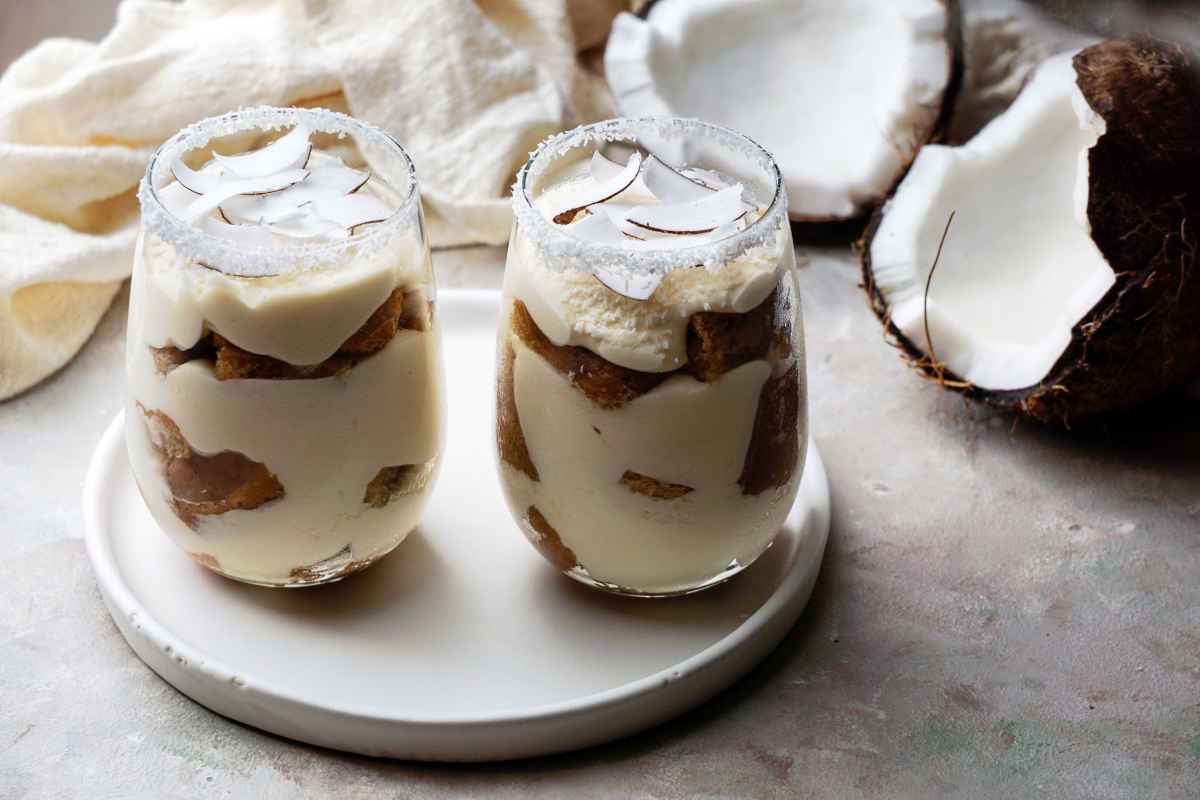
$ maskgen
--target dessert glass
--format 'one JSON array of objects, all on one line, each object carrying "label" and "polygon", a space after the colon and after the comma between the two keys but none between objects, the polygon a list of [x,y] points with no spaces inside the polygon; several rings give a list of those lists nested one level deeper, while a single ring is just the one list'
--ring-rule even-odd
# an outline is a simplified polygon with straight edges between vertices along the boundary
[{"label": "dessert glass", "polygon": [[[785,190],[775,161],[759,145],[732,131],[690,119],[607,120],[547,139],[520,172],[514,190],[515,221],[507,259],[497,351],[496,437],[500,478],[511,513],[529,540],[550,563],[572,578],[598,589],[642,597],[692,593],[722,582],[747,567],[769,547],[791,509],[803,469],[807,431],[803,332]],[[732,223],[713,193],[732,192],[743,214]]]},{"label": "dessert glass", "polygon": [[[135,253],[126,351],[126,439],[131,466],[143,498],[158,525],[195,560],[221,575],[264,586],[305,586],[335,581],[376,561],[396,547],[417,525],[436,477],[444,435],[444,396],[434,281],[413,163],[398,143],[379,130],[344,115],[321,110],[253,108],[202,121],[181,131],[156,151],[140,187],[142,226]],[[273,178],[241,176],[275,169],[294,194],[267,191]],[[195,204],[220,199],[230,180],[246,191],[197,214]],[[210,151],[249,154],[249,162],[222,161]],[[232,224],[239,212],[250,224]]]}]

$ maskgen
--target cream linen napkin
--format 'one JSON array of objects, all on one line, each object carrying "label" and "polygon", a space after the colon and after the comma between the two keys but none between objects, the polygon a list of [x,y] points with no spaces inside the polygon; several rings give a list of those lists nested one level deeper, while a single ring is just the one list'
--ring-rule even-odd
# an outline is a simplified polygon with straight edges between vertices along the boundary
[{"label": "cream linen napkin", "polygon": [[127,0],[120,6],[116,26],[100,44],[51,38],[24,55],[0,77],[0,401],[20,392],[60,368],[86,341],[130,269],[138,220],[134,189],[155,146],[186,124],[248,104],[318,105],[341,109],[386,128],[408,148],[418,167],[434,245],[505,242],[511,221],[505,197],[514,173],[537,142],[553,131],[608,114],[608,101],[601,82],[578,66],[576,50],[601,42],[620,2],[585,0],[589,14],[572,15],[565,0],[191,0]]}]

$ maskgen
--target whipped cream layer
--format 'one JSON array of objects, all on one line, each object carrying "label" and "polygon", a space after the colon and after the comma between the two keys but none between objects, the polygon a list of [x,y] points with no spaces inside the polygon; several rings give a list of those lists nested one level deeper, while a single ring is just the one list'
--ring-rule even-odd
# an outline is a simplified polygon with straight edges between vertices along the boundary
[{"label": "whipped cream layer", "polygon": [[[586,347],[616,365],[647,372],[671,372],[686,363],[686,327],[691,314],[701,311],[745,313],[759,305],[777,286],[781,276],[795,267],[789,232],[782,224],[772,243],[752,249],[715,269],[695,268],[676,270],[667,274],[648,300],[636,300],[611,290],[589,272],[557,270],[547,266],[536,244],[518,228],[510,245],[506,269],[506,290],[525,303],[540,329],[556,344]],[[621,214],[639,206],[652,206],[660,203],[639,177],[625,190],[587,213]],[[556,207],[556,195],[580,180],[581,166],[565,168],[534,202],[545,213]],[[674,243],[690,238],[646,232],[647,240],[630,240],[629,245],[640,248],[653,247],[659,240]],[[738,229],[754,223],[764,210],[756,207],[738,224]],[[704,177],[715,185],[720,177],[707,171]]]},{"label": "whipped cream layer", "polygon": [[202,337],[206,325],[245,350],[279,359],[295,365],[313,365],[329,357],[397,287],[404,288],[424,284],[432,273],[428,253],[414,241],[406,252],[376,252],[340,265],[269,277],[248,278],[228,275],[185,258],[172,246],[147,233],[139,240],[134,262],[142,266],[146,303],[139,333],[144,343],[154,347],[173,346],[184,350],[191,347]]},{"label": "whipped cream layer", "polygon": [[755,249],[715,271],[699,268],[671,271],[649,300],[639,301],[625,297],[607,288],[590,273],[549,269],[541,260],[536,247],[518,231],[510,247],[506,267],[506,290],[524,302],[539,327],[554,344],[583,346],[617,365],[646,372],[670,372],[687,363],[686,331],[689,318],[698,311],[746,313],[759,305],[774,291],[782,275],[795,268],[795,257],[786,231],[781,231],[776,246]]}]

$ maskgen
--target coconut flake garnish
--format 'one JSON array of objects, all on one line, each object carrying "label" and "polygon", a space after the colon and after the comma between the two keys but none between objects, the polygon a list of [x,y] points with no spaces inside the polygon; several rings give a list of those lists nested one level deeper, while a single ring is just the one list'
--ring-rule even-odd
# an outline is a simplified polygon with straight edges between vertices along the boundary
[{"label": "coconut flake garnish", "polygon": [[265,195],[283,190],[303,180],[308,173],[304,170],[291,170],[277,174],[255,178],[228,180],[218,183],[214,189],[202,194],[183,208],[179,215],[184,221],[193,222],[219,209],[220,205],[233,197],[241,195],[254,196]]},{"label": "coconut flake garnish", "polygon": [[176,181],[157,190],[158,199],[168,211],[177,216],[196,198],[196,193]]},{"label": "coconut flake garnish", "polygon": [[360,225],[385,221],[391,213],[391,209],[379,199],[369,194],[347,194],[342,196],[332,197],[319,197],[313,200],[312,204],[319,216],[324,219],[335,223],[350,231]]},{"label": "coconut flake garnish", "polygon": [[585,217],[566,226],[566,230],[572,234],[582,239],[600,244],[620,245],[624,243],[625,237],[621,229],[614,224],[607,214],[590,213]]},{"label": "coconut flake garnish", "polygon": [[626,219],[634,225],[652,231],[675,234],[692,234],[707,233],[721,226],[739,219],[747,213],[747,207],[742,199],[743,187],[740,183],[709,194],[704,198],[690,202],[639,206],[630,211]]},{"label": "coconut flake garnish", "polygon": [[305,239],[317,237],[332,238],[345,238],[350,233],[345,227],[320,216],[313,207],[312,202],[302,207],[292,210],[269,225],[269,230],[273,233],[296,239]]},{"label": "coconut flake garnish", "polygon": [[227,156],[213,153],[213,157],[228,173],[239,178],[259,178],[302,167],[306,164],[311,152],[310,129],[302,123],[298,123],[291,131],[263,148],[239,155]]},{"label": "coconut flake garnish", "polygon": [[270,229],[260,225],[233,225],[211,217],[202,217],[199,221],[199,227],[204,233],[245,245],[259,247],[269,246],[272,242],[272,233]]},{"label": "coconut flake garnish", "polygon": [[292,191],[303,184],[296,184],[281,191],[262,195],[236,195],[222,202],[219,207],[222,217],[230,224],[272,224],[289,215],[299,207],[307,198],[298,199],[292,196]]},{"label": "coconut flake garnish", "polygon": [[662,276],[631,274],[622,274],[596,265],[593,269],[593,277],[607,288],[627,298],[639,301],[649,300],[663,280]]},{"label": "coconut flake garnish", "polygon": [[231,223],[274,223],[306,203],[325,197],[334,197],[353,193],[367,182],[370,174],[342,166],[327,166],[311,169],[304,180],[278,192],[261,195],[238,195],[221,203],[220,208],[223,216]]},{"label": "coconut flake garnish", "polygon": [[593,153],[589,166],[589,174],[592,179],[598,182],[606,181],[613,178],[624,170],[625,166],[607,158],[598,150]]},{"label": "coconut flake garnish", "polygon": [[352,194],[356,192],[366,184],[370,177],[370,172],[357,170],[341,165],[333,165],[314,168],[309,170],[309,177],[303,182],[303,186],[316,190],[335,192],[342,194]]},{"label": "coconut flake garnish", "polygon": [[634,183],[641,169],[643,159],[640,152],[635,152],[619,173],[600,181],[590,177],[566,185],[555,198],[556,204],[550,209],[548,216],[556,223],[565,224],[579,211],[589,206],[603,202],[621,193]]},{"label": "coconut flake garnish", "polygon": [[[197,172],[178,159],[171,165],[179,191],[166,187],[162,190],[172,196],[171,213],[211,235],[250,246],[267,246],[274,242],[273,234],[291,238],[343,238],[352,235],[358,226],[385,221],[393,210],[378,197],[366,193],[355,194],[370,178],[370,173],[335,164],[302,169],[311,157],[310,128],[300,123],[292,131],[262,149],[235,156],[213,155],[214,160]],[[176,197],[180,190],[201,195],[186,204]]]},{"label": "coconut flake garnish", "polygon": [[712,195],[715,190],[690,178],[651,154],[646,158],[642,169],[641,178],[647,189],[662,203],[687,203],[704,199]]},{"label": "coconut flake garnish", "polygon": [[[677,168],[652,155],[636,151],[623,166],[595,150],[583,178],[556,188],[552,206],[543,209],[545,215],[576,238],[592,243],[638,251],[675,251],[719,241],[747,228],[747,216],[754,206],[743,200],[744,188],[740,183],[729,186],[719,174],[693,168]],[[645,275],[594,265],[589,270],[602,285],[627,298],[642,301],[649,299],[663,280],[662,275]],[[615,199],[640,179],[642,188],[634,190],[659,202],[637,204]],[[588,213],[580,219],[576,215],[585,208]]]},{"label": "coconut flake garnish", "polygon": [[216,190],[221,183],[222,176],[219,170],[209,171],[193,171],[180,159],[176,159],[171,167],[172,174],[179,185],[195,194],[204,194]]},{"label": "coconut flake garnish", "polygon": [[271,175],[223,182],[214,189],[201,195],[183,210],[181,217],[185,222],[193,222],[217,209],[222,203],[237,195],[248,194],[261,194],[279,191],[303,180],[308,174],[306,170],[293,169]]}]

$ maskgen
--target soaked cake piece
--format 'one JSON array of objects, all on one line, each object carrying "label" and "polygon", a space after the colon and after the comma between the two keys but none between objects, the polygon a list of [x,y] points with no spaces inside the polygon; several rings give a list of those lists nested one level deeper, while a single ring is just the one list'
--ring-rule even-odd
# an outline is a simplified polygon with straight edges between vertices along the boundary
[{"label": "soaked cake piece", "polygon": [[434,311],[434,302],[420,289],[413,289],[403,293],[403,298],[400,315],[398,319],[398,328],[403,329],[424,332],[429,332],[432,328]]},{"label": "soaked cake piece", "polygon": [[539,481],[539,473],[530,455],[516,406],[514,384],[514,373],[515,355],[511,343],[505,339],[502,345],[500,360],[497,369],[497,393],[496,426],[497,443],[501,459],[529,477],[533,481]]},{"label": "soaked cake piece", "polygon": [[589,350],[579,346],[559,346],[550,341],[536,324],[524,303],[516,299],[513,304],[510,320],[511,330],[532,350],[541,356],[598,406],[607,409],[617,408],[658,386],[672,373],[643,372],[615,365]]},{"label": "soaked cake piece", "polygon": [[389,297],[339,349],[339,353],[362,355],[368,355],[380,350],[402,329],[424,332],[430,330],[432,323],[432,303],[420,289],[405,292],[396,288]]},{"label": "soaked cake piece", "polygon": [[284,496],[284,488],[277,478],[264,464],[250,460],[243,454],[228,450],[211,455],[200,454],[194,451],[174,421],[161,411],[149,410],[138,404],[145,421],[151,443],[162,461],[163,471],[175,513],[191,528],[196,529],[201,517],[222,514],[235,509],[250,510]]},{"label": "soaked cake piece", "polygon": [[221,565],[216,557],[209,553],[205,553],[189,552],[188,554],[196,563],[216,571],[221,571]]},{"label": "soaked cake piece", "polygon": [[374,508],[382,508],[396,497],[418,493],[426,489],[433,474],[435,464],[431,461],[419,464],[396,465],[382,468],[369,483],[362,502]]},{"label": "soaked cake piece", "polygon": [[779,307],[777,290],[748,313],[698,312],[690,316],[687,335],[688,363],[674,372],[644,372],[615,365],[582,346],[556,345],[544,335],[521,300],[514,301],[510,322],[511,330],[531,349],[543,357],[595,403],[605,409],[616,408],[650,391],[672,375],[680,372],[688,374],[703,382],[711,382],[741,365],[756,360],[774,361],[790,357],[790,316]]},{"label": "soaked cake piece", "polygon": [[400,328],[403,311],[404,295],[403,291],[397,287],[389,296],[368,318],[359,329],[346,340],[339,348],[338,353],[361,355],[370,354],[382,349],[395,335]]},{"label": "soaked cake piece", "polygon": [[757,495],[769,489],[785,485],[790,480],[799,460],[800,441],[797,432],[800,421],[799,365],[794,363],[785,373],[770,377],[764,384],[760,394],[752,436],[738,483],[745,495]]},{"label": "soaked cake piece", "polygon": [[710,382],[741,365],[752,361],[766,359],[771,356],[772,344],[778,341],[790,344],[790,325],[788,316],[777,309],[779,293],[777,289],[758,306],[746,313],[714,312],[697,312],[690,316],[687,335],[688,362],[685,371],[704,382]]},{"label": "soaked cake piece", "polygon": [[527,537],[542,556],[561,571],[567,571],[575,567],[578,563],[575,553],[565,545],[555,528],[551,526],[542,513],[534,506],[530,506],[525,514],[529,526],[536,534],[536,538],[527,534]]},{"label": "soaked cake piece", "polygon": [[167,346],[151,349],[156,368],[159,374],[165,375],[177,367],[192,360],[205,359],[212,360],[215,355],[215,347],[211,336],[205,335],[192,348],[182,349],[171,346]]},{"label": "soaked cake piece", "polygon": [[694,489],[686,485],[667,482],[629,470],[625,470],[620,481],[633,492],[657,499],[676,499],[691,493]]},{"label": "soaked cake piece", "polygon": [[690,316],[687,335],[688,363],[673,372],[644,372],[615,365],[584,347],[554,344],[546,337],[521,301],[514,300],[509,324],[516,336],[570,380],[572,384],[603,409],[616,408],[650,391],[673,374],[686,373],[703,382],[711,382],[743,364],[757,360],[767,360],[774,363],[791,357],[791,322],[786,309],[779,308],[777,290],[756,307],[747,313],[698,312]]},{"label": "soaked cake piece", "polygon": [[218,380],[258,379],[269,380],[298,380],[326,378],[345,373],[366,357],[338,352],[318,364],[307,366],[297,366],[281,360],[243,350],[214,332],[211,336],[215,346],[214,374]]}]

